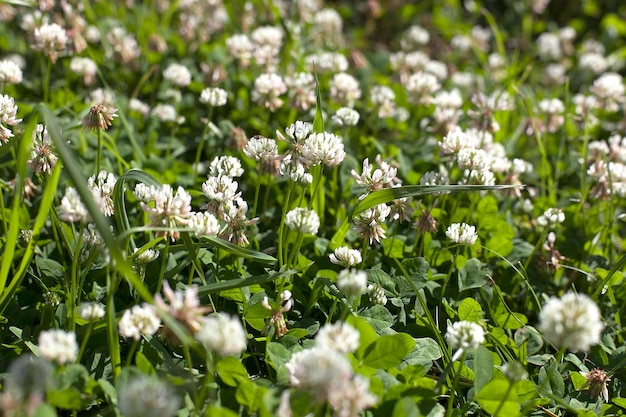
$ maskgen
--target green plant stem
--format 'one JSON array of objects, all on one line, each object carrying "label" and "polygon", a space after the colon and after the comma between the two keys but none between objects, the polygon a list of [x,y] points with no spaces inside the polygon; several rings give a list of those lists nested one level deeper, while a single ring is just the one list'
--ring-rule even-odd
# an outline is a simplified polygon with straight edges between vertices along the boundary
[{"label": "green plant stem", "polygon": [[293,263],[299,253],[303,239],[303,234],[299,231],[298,234],[296,238],[296,241],[291,251],[290,252],[289,257],[287,263],[287,267],[290,268],[293,266]]},{"label": "green plant stem", "polygon": [[459,245],[457,245],[455,254],[451,260],[451,264],[446,277],[442,286],[441,293],[442,298],[445,297],[445,292],[449,282],[450,281],[452,272],[455,266],[456,259],[458,258],[460,251],[461,247],[460,243]]},{"label": "green plant stem", "polygon": [[168,238],[165,239],[165,246],[162,252],[162,259],[160,268],[160,272],[158,278],[158,282],[156,292],[157,294],[160,293],[165,273],[165,269],[166,269],[169,252],[170,242]]},{"label": "green plant stem", "polygon": [[507,390],[501,400],[496,410],[493,414],[494,416],[498,416],[500,411],[506,402],[506,400],[508,396],[513,388],[513,384],[509,381],[507,379],[508,383],[508,387]]},{"label": "green plant stem", "polygon": [[86,349],[87,343],[91,335],[94,326],[94,322],[90,320],[88,324],[87,323],[87,328],[84,335],[82,340],[81,343],[78,356],[76,360],[76,363],[80,363],[81,360]]},{"label": "green plant stem", "polygon": [[46,57],[44,57],[45,63],[44,77],[43,84],[43,102],[47,104],[49,99],[50,86],[51,70],[52,63],[50,59]]},{"label": "green plant stem", "polygon": [[280,223],[277,234],[278,234],[278,250],[277,248],[278,256],[278,263],[280,269],[284,264],[284,257],[283,250],[284,242],[284,226],[286,214],[289,209],[291,195],[294,187],[294,183],[290,180],[282,211]]},{"label": "green plant stem", "polygon": [[259,198],[261,185],[263,178],[264,174],[261,171],[261,167],[259,162],[258,166],[258,170],[259,174],[257,183],[255,189],[254,199],[252,211],[252,219],[256,216]]},{"label": "green plant stem", "polygon": [[194,167],[197,173],[198,168],[202,154],[203,148],[206,141],[209,129],[209,125],[212,121],[213,110],[214,110],[213,106],[210,106],[209,109],[207,122],[200,138],[200,141],[196,150],[196,153],[194,161]]},{"label": "green plant stem", "polygon": [[81,249],[82,251],[84,225],[82,223],[76,238],[76,246],[74,251],[71,269],[70,295],[68,300],[66,300],[68,329],[69,330],[74,332],[76,326],[75,317],[76,308],[78,292],[79,292],[80,270],[78,266],[80,259]]},{"label": "green plant stem", "polygon": [[121,371],[121,356],[119,342],[119,338],[114,300],[114,295],[116,291],[118,283],[118,279],[111,276],[109,268],[107,268],[107,300],[106,304],[107,310],[107,340],[111,357],[111,364],[114,377],[117,377]]},{"label": "green plant stem", "polygon": [[210,401],[217,399],[216,393],[215,382],[215,374],[214,353],[208,350],[206,361],[206,373],[203,379],[200,391],[196,399],[195,408],[200,411],[208,395]]},{"label": "green plant stem", "polygon": [[125,366],[127,367],[131,365],[133,357],[134,357],[138,347],[140,340],[133,340],[125,362]]},{"label": "green plant stem", "polygon": [[97,129],[97,152],[95,168],[95,175],[97,176],[100,171],[101,166],[102,150],[103,145],[102,142],[102,134],[101,129]]},{"label": "green plant stem", "polygon": [[[461,368],[463,364],[466,354],[464,350],[458,362],[459,364],[459,372],[454,372],[453,384],[450,388],[450,396],[448,400],[447,408],[446,413],[446,417],[452,416],[453,408],[458,386]],[[454,362],[451,361],[451,365],[448,371],[452,370]]]}]

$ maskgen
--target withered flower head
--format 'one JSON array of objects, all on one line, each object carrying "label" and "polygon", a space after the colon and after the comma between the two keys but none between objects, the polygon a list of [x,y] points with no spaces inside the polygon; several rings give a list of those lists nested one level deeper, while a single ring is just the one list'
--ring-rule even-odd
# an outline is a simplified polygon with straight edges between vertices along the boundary
[{"label": "withered flower head", "polygon": [[608,402],[608,393],[607,382],[611,381],[610,377],[609,377],[605,371],[597,368],[586,373],[580,372],[585,377],[587,381],[580,389],[589,388],[589,394],[592,399],[596,399],[601,396],[605,402]]},{"label": "withered flower head", "polygon": [[89,130],[106,130],[111,124],[113,118],[117,117],[116,108],[110,108],[103,105],[93,105],[90,109],[87,115],[83,118],[82,123],[84,129]]}]

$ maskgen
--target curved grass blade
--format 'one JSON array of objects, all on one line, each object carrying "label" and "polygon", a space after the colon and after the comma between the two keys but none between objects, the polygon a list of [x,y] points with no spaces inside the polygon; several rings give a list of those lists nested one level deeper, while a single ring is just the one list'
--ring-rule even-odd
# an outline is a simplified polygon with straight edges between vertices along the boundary
[{"label": "curved grass blade", "polygon": [[238,246],[228,241],[216,237],[206,236],[202,239],[236,256],[242,257],[253,261],[265,264],[276,264],[277,259],[270,255],[243,247]]},{"label": "curved grass blade", "polygon": [[119,243],[109,229],[110,223],[101,212],[93,198],[92,194],[87,185],[87,181],[81,167],[78,165],[76,157],[72,151],[66,144],[62,137],[60,129],[56,118],[45,104],[38,104],[37,109],[44,120],[51,138],[54,143],[60,158],[64,164],[67,172],[103,239],[110,253],[111,257],[115,262],[115,268],[135,289],[142,299],[149,302],[153,300],[152,295],[144,284],[134,271],[122,252]]},{"label": "curved grass blade", "polygon": [[[126,236],[131,228],[125,205],[125,189],[126,181],[132,180],[157,187],[161,186],[160,182],[152,176],[139,169],[131,169],[124,174],[118,179],[114,188],[113,197],[114,206],[116,209],[114,214],[119,234],[119,236]],[[125,244],[127,242],[123,239]]]},{"label": "curved grass blade", "polygon": [[4,250],[0,267],[0,290],[4,290],[7,282],[9,272],[13,264],[16,244],[19,232],[19,218],[22,201],[24,183],[26,175],[27,160],[32,142],[32,135],[35,130],[37,121],[36,115],[31,115],[25,131],[19,140],[17,146],[17,153],[16,168],[17,172],[14,190],[14,196],[9,223],[9,228],[7,232]]},{"label": "curved grass blade", "polygon": [[279,278],[289,277],[297,272],[297,270],[291,269],[281,272],[263,275],[259,275],[245,278],[227,280],[199,287],[198,290],[198,295],[218,294],[223,291],[234,289],[248,287],[246,286],[258,285],[273,281]]},{"label": "curved grass blade", "polygon": [[352,219],[359,214],[368,209],[381,204],[385,204],[391,202],[395,199],[420,196],[434,193],[443,192],[477,191],[498,190],[514,188],[520,187],[513,185],[496,185],[492,186],[478,185],[439,185],[435,186],[427,185],[410,185],[400,187],[390,188],[374,191],[356,205],[353,210],[350,216],[344,220],[330,241],[329,248],[333,250],[340,246],[349,230]]}]

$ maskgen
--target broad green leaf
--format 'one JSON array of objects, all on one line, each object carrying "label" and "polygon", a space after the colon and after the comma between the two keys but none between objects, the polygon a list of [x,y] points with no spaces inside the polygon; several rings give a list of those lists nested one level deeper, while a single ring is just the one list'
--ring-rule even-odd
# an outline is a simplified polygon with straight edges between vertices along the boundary
[{"label": "broad green leaf", "polygon": [[569,375],[575,390],[581,390],[582,386],[587,382],[587,380],[580,372],[571,370],[573,371],[569,371]]},{"label": "broad green leaf", "polygon": [[82,392],[90,381],[88,370],[81,364],[71,363],[62,368],[55,376],[55,387],[59,389],[75,388]]},{"label": "broad green leaf", "polygon": [[538,385],[541,392],[544,393],[552,394],[560,398],[563,397],[565,390],[565,384],[562,376],[559,372],[556,363],[552,361],[549,365],[542,367],[539,372]]},{"label": "broad green leaf", "polygon": [[57,415],[56,411],[50,404],[46,403],[42,403],[37,406],[37,407],[32,415],[34,417],[56,417]]},{"label": "broad green leaf", "polygon": [[203,415],[205,417],[239,417],[239,414],[231,410],[213,404],[208,406]]},{"label": "broad green leaf", "polygon": [[476,396],[475,399],[484,411],[495,417],[515,417],[521,415],[520,411],[520,407],[517,401],[517,395],[515,387],[510,384],[508,380],[499,379],[490,382],[481,389]]},{"label": "broad green leaf", "polygon": [[138,351],[135,355],[135,363],[138,368],[139,369],[143,372],[147,374],[151,375],[155,374],[155,370],[153,365],[143,353],[144,352]]},{"label": "broad green leaf", "polygon": [[500,302],[494,310],[493,313],[493,318],[498,326],[506,329],[510,329],[515,330],[523,327],[528,321],[527,317],[520,313],[514,312],[511,311]]},{"label": "broad green leaf", "polygon": [[289,361],[291,357],[292,353],[286,347],[279,343],[275,342],[270,342],[267,346],[266,351],[268,363],[276,370],[277,370]]},{"label": "broad green leaf", "polygon": [[458,281],[459,291],[475,288],[479,288],[485,285],[488,281],[487,274],[488,274],[487,270],[483,268],[483,264],[477,258],[472,258],[467,261],[463,267],[459,270],[458,277]]},{"label": "broad green leaf", "polygon": [[106,397],[108,402],[114,405],[118,404],[117,403],[117,391],[115,387],[108,381],[102,378],[97,381],[97,382],[100,387],[104,393]]},{"label": "broad green leaf", "polygon": [[59,408],[66,410],[75,410],[77,411],[82,409],[81,393],[75,389],[71,388],[59,390],[49,390],[46,395],[47,401],[51,406]]},{"label": "broad green leaf", "polygon": [[241,381],[236,391],[235,395],[238,402],[242,405],[246,407],[252,412],[257,411],[263,403],[263,396],[267,393],[268,388],[258,385],[253,382],[249,381]]},{"label": "broad green leaf", "polygon": [[434,361],[442,357],[442,352],[437,342],[430,338],[427,337],[423,338],[419,338],[415,339],[415,349],[405,358],[403,363],[398,367],[402,369],[406,363],[407,366],[420,364],[419,365],[430,367]]},{"label": "broad green leaf", "polygon": [[474,361],[474,387],[477,393],[491,380],[494,368],[494,361],[491,353],[484,345],[480,345],[475,351]]},{"label": "broad green leaf", "polygon": [[360,316],[364,318],[372,325],[377,332],[379,332],[383,329],[390,328],[393,324],[393,316],[384,306],[380,305],[375,305],[360,312]]},{"label": "broad green leaf", "polygon": [[[501,256],[501,257],[505,257],[510,254],[514,246],[511,238],[506,237],[501,235],[496,235],[489,239],[485,242],[485,246]],[[495,257],[496,255],[491,252],[487,252],[487,257]]]},{"label": "broad green leaf", "polygon": [[355,353],[356,358],[362,358],[362,356],[365,351],[365,349],[379,337],[373,327],[369,323],[368,321],[363,318],[358,316],[350,315],[346,320],[347,323],[359,331],[360,336],[359,341],[359,347]]},{"label": "broad green leaf", "polygon": [[458,311],[459,319],[463,321],[480,322],[482,319],[482,308],[478,302],[471,298],[466,298],[459,304]]},{"label": "broad green leaf", "polygon": [[381,336],[367,347],[363,355],[362,361],[362,365],[374,368],[378,368],[386,370],[398,366],[402,361],[415,347],[415,340],[407,334],[403,333],[399,333],[392,335],[385,335]]},{"label": "broad green leaf", "polygon": [[395,405],[392,412],[391,417],[416,417],[421,416],[420,410],[415,402],[415,400],[409,397],[403,397],[398,400]]},{"label": "broad green leaf", "polygon": [[398,278],[397,280],[398,290],[402,296],[415,296],[415,288],[419,290],[425,287],[428,282],[428,278],[429,264],[424,258],[420,257],[415,258],[410,258],[404,259],[401,263],[412,283],[408,283],[406,279]]},{"label": "broad green leaf", "polygon": [[240,360],[234,357],[229,356],[221,359],[216,366],[216,371],[221,380],[227,385],[234,387],[241,383],[243,381],[249,380],[249,375]]},{"label": "broad green leaf", "polygon": [[614,398],[610,401],[613,403],[622,408],[626,409],[626,398]]}]

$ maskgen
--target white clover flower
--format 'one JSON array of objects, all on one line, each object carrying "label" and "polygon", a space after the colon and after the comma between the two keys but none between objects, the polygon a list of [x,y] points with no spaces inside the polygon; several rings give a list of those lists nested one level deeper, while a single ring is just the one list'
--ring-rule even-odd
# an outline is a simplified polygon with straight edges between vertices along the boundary
[{"label": "white clover flower", "polygon": [[78,313],[82,319],[90,321],[94,321],[104,317],[105,313],[105,308],[101,303],[93,302],[82,302],[78,309]]},{"label": "white clover flower", "polygon": [[[180,227],[186,227],[188,224],[188,219],[191,215],[191,195],[179,186],[175,195],[171,186],[166,183],[159,188],[151,186],[149,192],[150,201],[154,201],[154,208],[142,201],[141,205],[142,209],[149,214],[150,222],[150,226],[163,227],[169,229],[165,231],[158,231],[157,234],[167,237],[174,241],[180,237],[180,233],[176,229]],[[147,197],[143,194],[142,197]]]},{"label": "white clover flower", "polygon": [[361,97],[361,90],[359,86],[359,82],[352,75],[342,72],[334,75],[330,83],[330,97],[335,101],[346,105],[352,107],[355,101]]},{"label": "white clover flower", "polygon": [[94,82],[97,71],[97,67],[94,61],[89,58],[85,57],[73,57],[70,63],[70,70],[76,74],[83,77],[83,81],[85,85],[90,85]]},{"label": "white clover flower", "polygon": [[[103,238],[94,223],[89,223],[83,230],[82,236],[83,242],[86,246],[89,246],[93,248],[101,249],[105,247],[105,243]],[[113,231],[112,226],[110,226],[112,231]]]},{"label": "white clover flower", "polygon": [[33,48],[42,52],[46,55],[55,63],[59,52],[65,50],[68,41],[67,32],[62,27],[55,23],[49,24],[45,23],[34,29],[34,43]]},{"label": "white clover flower", "polygon": [[340,164],[346,155],[341,137],[332,133],[324,132],[322,133],[311,133],[304,142],[301,151],[302,159],[310,166],[315,166],[321,164],[331,167]]},{"label": "white clover flower", "polygon": [[465,148],[458,150],[457,158],[457,162],[460,169],[466,169],[476,171],[480,171],[486,169],[490,166],[490,159],[486,151],[482,149]]},{"label": "white clover flower", "polygon": [[93,195],[97,197],[96,200],[99,204],[101,210],[105,216],[112,216],[114,213],[114,204],[112,198],[114,189],[117,179],[114,174],[108,173],[104,170],[101,170],[98,175],[89,177],[88,181],[88,185]]},{"label": "white clover flower", "polygon": [[151,110],[149,105],[135,98],[130,98],[128,106],[129,110],[134,111],[144,116],[148,116],[149,115]]},{"label": "white clover flower", "polygon": [[238,198],[241,194],[238,190],[238,182],[234,180],[229,176],[225,175],[221,175],[217,176],[210,176],[202,185],[202,192],[211,200],[220,203],[224,203]]},{"label": "white clover flower", "polygon": [[289,89],[289,95],[291,99],[291,105],[296,109],[302,111],[309,110],[316,102],[316,86],[313,74],[306,72],[299,72],[286,78],[286,83]]},{"label": "white clover flower", "polygon": [[253,101],[273,112],[282,106],[283,102],[279,97],[287,92],[287,85],[280,75],[273,73],[265,73],[258,76],[255,80],[251,97]]},{"label": "white clover flower", "polygon": [[466,321],[460,321],[448,326],[445,337],[448,344],[452,351],[456,352],[453,356],[453,361],[459,358],[463,352],[467,351],[467,349],[475,349],[484,342],[484,329],[477,323]]},{"label": "white clover flower", "polygon": [[349,66],[347,58],[340,53],[334,52],[326,52],[319,54],[313,54],[305,57],[305,64],[308,71],[313,72],[342,72],[347,70]]},{"label": "white clover flower", "polygon": [[90,222],[91,218],[76,189],[72,187],[67,187],[64,195],[61,200],[61,204],[58,209],[60,219],[67,222],[79,222],[86,224]]},{"label": "white clover flower", "polygon": [[150,114],[158,119],[162,122],[175,122],[177,123],[181,121],[175,109],[172,105],[163,103],[158,103],[150,112]]},{"label": "white clover flower", "polygon": [[244,172],[239,159],[235,157],[229,156],[222,156],[220,157],[215,157],[212,161],[209,166],[209,175],[215,177],[223,175],[233,178],[242,176]]},{"label": "white clover flower", "polygon": [[[189,330],[195,333],[201,329],[202,325],[201,321],[204,314],[211,311],[211,306],[201,306],[198,294],[198,287],[194,286],[186,287],[183,292],[179,290],[173,291],[166,279],[163,282],[163,294],[165,295],[165,299],[159,294],[154,296],[155,306],[162,311],[166,312],[175,319],[186,326]],[[166,299],[168,303],[165,302]]]},{"label": "white clover flower", "polygon": [[422,27],[418,25],[413,25],[404,32],[400,41],[401,48],[406,51],[415,49],[420,46],[428,44],[430,40],[430,35],[428,31]]},{"label": "white clover flower", "polygon": [[196,340],[200,342],[206,349],[216,352],[221,356],[234,355],[238,355],[246,349],[247,341],[247,335],[239,319],[224,313],[219,314],[207,317],[203,319],[201,328],[195,335]]},{"label": "white clover flower", "polygon": [[471,226],[465,223],[452,223],[446,231],[446,236],[451,240],[456,243],[468,245],[473,245],[476,241],[478,237],[476,231],[475,226]]},{"label": "white clover flower", "polygon": [[214,107],[220,107],[226,105],[228,97],[228,93],[224,89],[218,88],[206,88],[202,90],[199,101],[202,103]]},{"label": "white clover flower", "polygon": [[154,200],[153,194],[151,193],[155,190],[143,183],[137,183],[133,192],[133,193],[138,200],[143,202],[146,203]]},{"label": "white clover flower", "polygon": [[194,235],[198,238],[204,236],[217,236],[220,231],[220,226],[217,218],[211,212],[206,211],[204,212],[192,212],[188,220],[188,227],[192,230]]},{"label": "white clover flower", "polygon": [[304,186],[312,184],[313,180],[312,174],[308,172],[304,165],[301,163],[292,161],[292,154],[287,154],[280,162],[278,170],[279,174],[284,177],[299,184]]},{"label": "white clover flower", "polygon": [[10,60],[2,60],[0,63],[0,85],[4,85],[17,84],[21,83],[23,78],[23,74],[21,69],[14,61]]},{"label": "white clover flower", "polygon": [[90,92],[89,96],[85,100],[86,103],[91,103],[94,105],[101,105],[108,108],[116,108],[115,104],[116,98],[112,91],[101,88],[98,88]]},{"label": "white clover flower", "polygon": [[41,174],[50,175],[52,170],[58,161],[58,157],[53,151],[53,144],[46,127],[38,123],[35,130],[33,133],[33,142],[29,160],[27,162],[35,174]]},{"label": "white clover flower", "polygon": [[387,298],[385,294],[384,289],[378,284],[369,284],[367,288],[368,295],[371,302],[376,304],[383,305],[387,304]]},{"label": "white clover flower", "polygon": [[317,234],[320,224],[319,217],[315,211],[300,207],[289,211],[286,215],[285,224],[291,229],[304,234]]},{"label": "white clover flower", "polygon": [[441,86],[435,76],[426,72],[419,71],[410,75],[404,84],[405,87],[411,98],[416,102],[423,105],[429,104],[432,98],[432,94],[439,90]]},{"label": "white clover flower", "polygon": [[248,141],[243,150],[245,155],[258,161],[267,161],[275,159],[278,155],[278,149],[276,141],[273,139],[257,136],[255,136]]},{"label": "white clover flower", "polygon": [[157,417],[173,417],[178,410],[180,405],[180,399],[173,392],[166,383],[154,377],[144,376],[139,376],[127,382],[119,392],[117,401],[120,412],[125,417],[142,417],[146,416]]},{"label": "white clover flower", "polygon": [[144,303],[141,305],[136,305],[125,311],[118,323],[119,334],[124,337],[139,340],[142,335],[150,336],[155,334],[160,329],[161,321],[156,312],[156,309],[151,305]]},{"label": "white clover flower", "polygon": [[348,417],[361,415],[362,411],[377,404],[378,398],[369,391],[369,379],[358,374],[353,376],[349,381],[331,382],[331,387],[328,394],[328,401],[332,409],[336,412],[335,416]]},{"label": "white clover flower", "polygon": [[357,297],[364,293],[367,288],[367,275],[365,272],[354,269],[344,269],[338,274],[337,281],[337,286],[348,298]]},{"label": "white clover flower", "polygon": [[591,92],[608,111],[618,111],[618,103],[624,102],[624,96],[626,89],[624,85],[622,76],[619,73],[608,72],[603,74],[597,79],[593,83],[590,89]]},{"label": "white clover flower", "polygon": [[340,321],[333,324],[326,324],[320,329],[315,337],[316,347],[333,350],[345,354],[355,352],[359,346],[360,334],[358,330],[346,323]]},{"label": "white clover flower", "polygon": [[0,95],[0,146],[8,141],[15,134],[6,126],[14,126],[20,123],[23,119],[17,119],[16,114],[18,110],[18,106],[15,103],[13,98],[7,95]]},{"label": "white clover flower", "polygon": [[343,383],[347,383],[353,376],[353,370],[351,365],[346,356],[334,350],[315,347],[311,349],[307,349],[294,353],[289,361],[285,365],[292,386],[306,391],[312,393],[316,400],[323,401],[327,399],[330,393],[331,387],[330,382],[339,385]]},{"label": "white clover flower", "polygon": [[599,342],[604,327],[600,310],[595,302],[588,295],[569,292],[559,298],[551,297],[543,307],[539,316],[539,324],[538,329],[548,341],[552,343],[558,348],[563,347],[575,352],[581,351],[585,352],[589,351],[591,347]]},{"label": "white clover flower", "polygon": [[[135,259],[136,259],[137,263],[144,265],[158,259],[160,253],[158,250],[148,249],[137,255]],[[139,249],[139,248],[135,248],[134,253],[136,253]]]},{"label": "white clover flower", "polygon": [[371,244],[375,241],[380,244],[380,240],[386,237],[385,231],[382,225],[391,212],[391,208],[383,203],[362,212],[353,220],[358,234],[362,237],[368,239],[370,244]]},{"label": "white clover flower", "polygon": [[38,340],[39,350],[41,357],[63,364],[75,361],[78,355],[78,346],[75,333],[56,329],[45,330],[40,333]]},{"label": "white clover flower", "polygon": [[[285,132],[294,142],[299,143],[303,142],[311,133],[313,127],[312,123],[311,123],[298,120],[285,129]],[[277,133],[280,139],[282,135],[279,135],[278,130]]]},{"label": "white clover flower", "polygon": [[445,155],[457,154],[460,150],[469,148],[473,149],[478,147],[478,144],[471,135],[457,127],[447,133],[443,139],[440,145],[440,154]]},{"label": "white clover flower", "polygon": [[358,111],[348,107],[340,107],[331,118],[332,122],[338,126],[353,126],[357,125],[360,117]]},{"label": "white clover flower", "polygon": [[390,87],[382,85],[376,85],[371,88],[370,93],[370,99],[373,105],[378,108],[378,118],[384,118],[393,116],[395,112],[395,99],[396,97],[394,91]]},{"label": "white clover flower", "polygon": [[169,81],[173,84],[182,87],[188,86],[191,82],[192,78],[191,73],[187,67],[183,65],[176,63],[172,63],[163,71],[163,75],[164,79]]},{"label": "white clover flower", "polygon": [[553,227],[558,224],[564,223],[565,216],[562,210],[558,208],[549,208],[541,215],[537,219],[537,224],[544,227],[548,226]]},{"label": "white clover flower", "polygon": [[247,66],[249,62],[252,57],[252,53],[254,46],[248,36],[244,34],[236,34],[226,39],[226,43],[227,49],[232,57],[240,62],[242,66]]},{"label": "white clover flower", "polygon": [[347,268],[353,266],[360,264],[362,262],[362,258],[361,253],[359,249],[352,249],[346,246],[342,246],[335,249],[334,253],[330,254],[329,257],[330,262],[341,265]]}]

